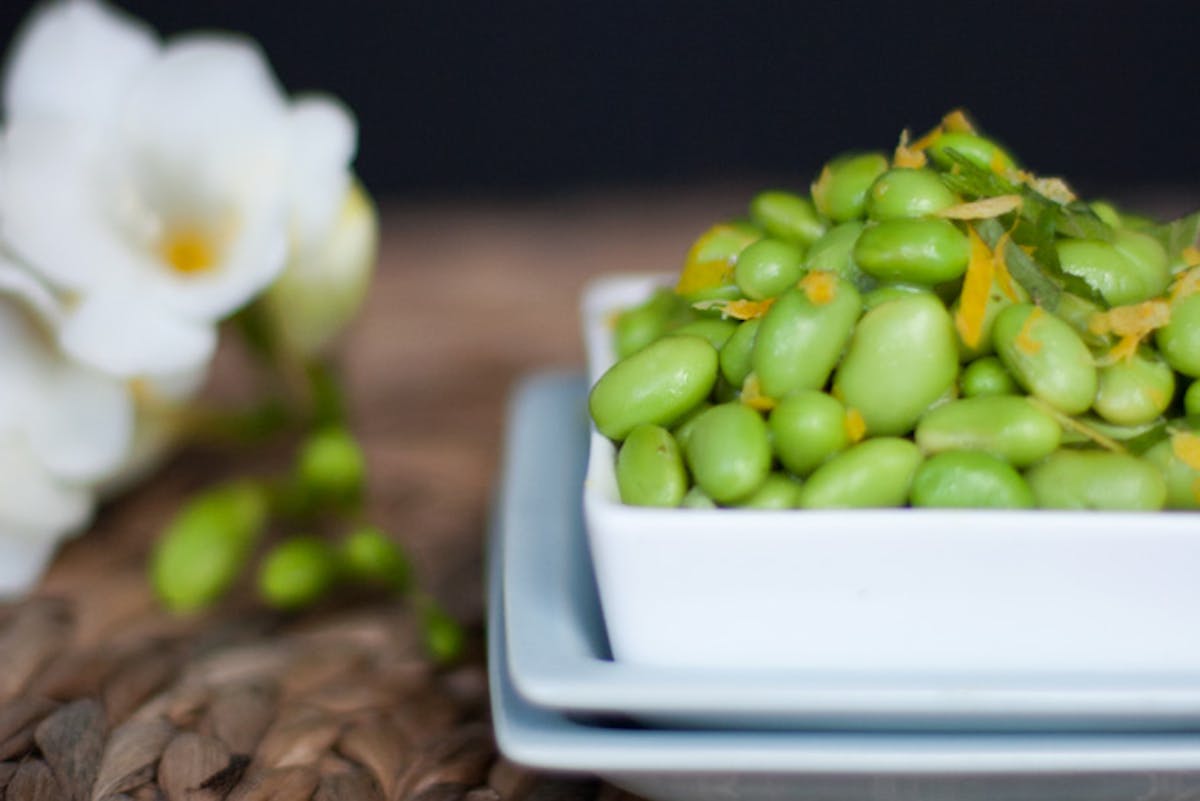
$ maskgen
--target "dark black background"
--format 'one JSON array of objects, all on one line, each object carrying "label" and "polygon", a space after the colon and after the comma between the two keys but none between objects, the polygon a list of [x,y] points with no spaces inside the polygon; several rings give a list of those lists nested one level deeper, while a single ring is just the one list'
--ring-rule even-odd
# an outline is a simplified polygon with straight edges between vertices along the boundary
[{"label": "dark black background", "polygon": [[[1082,188],[1171,184],[1193,189],[1200,181],[1200,2],[1105,2],[868,3],[566,2],[260,2],[224,0],[190,3],[132,0],[121,4],[168,34],[199,27],[241,30],[259,39],[284,84],[291,90],[324,89],[340,95],[357,111],[361,128],[359,169],[376,193],[409,196],[468,193],[511,194],[630,182],[643,184],[753,178],[805,182],[826,158],[846,148],[891,148],[901,127],[925,128],[960,103],[1034,170],[1066,175]],[[0,32],[6,42],[32,3],[2,0]]]}]

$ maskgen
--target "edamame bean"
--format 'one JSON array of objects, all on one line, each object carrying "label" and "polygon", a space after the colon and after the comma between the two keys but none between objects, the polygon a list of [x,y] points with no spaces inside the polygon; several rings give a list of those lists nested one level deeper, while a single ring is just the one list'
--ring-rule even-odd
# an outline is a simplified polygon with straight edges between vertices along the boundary
[{"label": "edamame bean", "polygon": [[902,506],[907,499],[914,474],[923,459],[919,450],[910,440],[890,437],[880,437],[866,440],[835,456],[815,471],[801,488],[799,502],[801,508],[857,508]]},{"label": "edamame bean", "polygon": [[284,541],[270,551],[261,564],[258,577],[259,596],[268,604],[279,609],[298,609],[316,602],[333,586],[337,577],[337,560],[335,551],[329,543],[320,538],[312,536],[300,536]]},{"label": "edamame bean", "polygon": [[937,139],[926,151],[935,164],[944,168],[950,168],[954,163],[949,154],[951,149],[976,166],[1002,175],[1016,166],[1010,155],[997,144],[980,135],[966,132],[947,132],[940,135]]},{"label": "edamame bean", "polygon": [[696,336],[666,336],[615,364],[597,380],[589,396],[589,411],[600,433],[619,442],[639,423],[670,425],[707,397],[716,382],[718,369],[718,353],[708,341]]},{"label": "edamame bean", "polygon": [[1149,422],[1159,417],[1167,408],[1174,397],[1175,385],[1174,371],[1156,354],[1152,355],[1147,351],[1143,351],[1126,360],[1102,367],[1098,370],[1098,389],[1093,405],[1094,410],[1103,418],[1118,425],[1131,426]]},{"label": "edamame bean", "polygon": [[996,356],[987,356],[973,360],[967,365],[960,376],[960,384],[962,395],[967,398],[984,396],[1015,395],[1019,389],[1015,381]]},{"label": "edamame bean", "polygon": [[752,358],[752,367],[759,379],[761,391],[770,398],[780,398],[792,391],[823,387],[836,364],[853,329],[861,308],[861,299],[853,284],[829,274],[827,286],[792,289],[779,296],[763,318],[756,335]]},{"label": "edamame bean", "polygon": [[721,374],[731,386],[741,387],[752,369],[752,356],[758,328],[762,318],[755,318],[742,322],[720,350],[719,359]]},{"label": "edamame bean", "polygon": [[762,192],[755,196],[750,203],[749,210],[751,220],[771,236],[807,246],[815,241],[824,233],[825,227],[818,217],[812,203],[809,199],[790,192],[774,190]]},{"label": "edamame bean", "polygon": [[963,508],[1032,508],[1034,501],[1033,493],[1023,478],[1009,463],[988,454],[976,451],[947,451],[927,459],[916,471],[911,488],[911,504],[915,507]]},{"label": "edamame bean", "polygon": [[867,203],[867,213],[872,220],[880,221],[901,218],[914,218],[926,216],[956,204],[957,198],[944,184],[934,171],[927,169],[894,168],[878,177],[869,191]]},{"label": "edamame bean", "polygon": [[885,303],[866,313],[856,327],[847,352],[836,372],[833,391],[848,407],[862,414],[870,435],[900,435],[910,431],[927,408],[951,389],[957,375],[958,363],[955,335],[950,317],[939,299],[930,294],[916,294]]},{"label": "edamame bean", "polygon": [[962,276],[968,264],[969,252],[968,238],[953,223],[942,219],[891,219],[866,228],[860,235],[853,251],[854,260],[863,271],[877,280],[931,285],[953,280]]},{"label": "edamame bean", "polygon": [[1097,376],[1090,352],[1073,329],[1059,318],[1032,304],[1015,304],[1005,308],[996,319],[993,336],[997,352],[1004,365],[1024,389],[1059,410],[1068,414],[1078,414],[1090,408],[1096,392]]},{"label": "edamame bean", "polygon": [[736,262],[734,274],[736,282],[746,297],[755,300],[760,300],[777,295],[794,286],[803,274],[804,252],[796,245],[779,239],[768,238],[760,240],[749,246],[740,254]]},{"label": "edamame bean", "polygon": [[1097,348],[1106,348],[1112,345],[1112,337],[1106,334],[1095,333],[1091,328],[1091,322],[1095,316],[1103,311],[1099,305],[1089,300],[1070,292],[1064,292],[1060,295],[1058,305],[1055,309],[1054,314],[1069,325],[1087,346]]},{"label": "edamame bean", "polygon": [[674,335],[689,335],[698,336],[705,339],[718,351],[723,347],[736,331],[738,324],[732,320],[714,319],[704,319],[688,322],[669,332]]},{"label": "edamame bean", "polygon": [[1189,416],[1200,415],[1200,381],[1193,381],[1188,387],[1184,395],[1184,404],[1185,414]]},{"label": "edamame bean", "polygon": [[1200,442],[1196,434],[1185,426],[1181,426],[1181,430],[1153,446],[1145,453],[1144,458],[1159,469],[1164,478],[1167,490],[1166,508],[1192,510],[1200,508],[1200,471],[1197,467]]},{"label": "edamame bean", "polygon": [[1141,277],[1148,298],[1157,297],[1165,292],[1170,282],[1171,274],[1168,255],[1158,240],[1146,233],[1122,228],[1115,231],[1112,244],[1135,268]]},{"label": "edamame bean", "polygon": [[616,476],[621,501],[626,504],[640,506],[674,507],[680,504],[688,489],[688,480],[679,446],[668,430],[655,425],[641,424],[632,429],[617,453]]},{"label": "edamame bean", "polygon": [[921,449],[927,453],[954,451],[979,451],[988,453],[1018,467],[1027,466],[1047,456],[1059,446],[1062,434],[1060,426],[1054,418],[1029,402],[1025,397],[1013,395],[998,395],[967,398],[949,402],[926,413],[917,424],[915,438]]},{"label": "edamame bean", "polygon": [[[1139,238],[1143,235],[1130,233],[1124,240],[1124,250],[1115,244],[1097,240],[1065,239],[1055,243],[1061,270],[1080,278],[1103,297],[1110,306],[1128,305],[1145,301],[1162,294],[1169,280],[1169,271],[1164,253],[1160,263],[1154,261],[1154,255]],[[1130,254],[1136,255],[1137,260],[1130,258]]]},{"label": "edamame bean", "polygon": [[735,505],[742,508],[769,509],[789,509],[797,506],[801,484],[797,479],[784,473],[775,472],[769,475],[757,491]]},{"label": "edamame bean", "polygon": [[1122,226],[1122,222],[1119,214],[1116,209],[1112,204],[1105,201],[1094,201],[1089,204],[1093,212],[1104,222],[1113,228],[1118,228]]},{"label": "edamame bean", "polygon": [[766,479],[770,471],[772,458],[766,424],[757,412],[737,402],[716,405],[703,413],[695,420],[686,452],[687,462],[696,483],[706,494],[718,503],[732,503],[748,496],[757,490]]},{"label": "edamame bean", "polygon": [[860,221],[849,221],[833,227],[811,245],[806,255],[805,268],[809,271],[822,271],[836,273],[852,283],[861,291],[866,291],[874,287],[875,280],[861,271],[853,259],[853,249],[859,235],[865,226]]},{"label": "edamame bean", "polygon": [[776,454],[783,466],[796,475],[805,476],[836,453],[845,449],[850,442],[846,424],[846,409],[839,401],[821,390],[798,391],[784,397],[772,411],[768,419],[768,427]]},{"label": "edamame bean", "polygon": [[888,283],[878,285],[863,296],[863,306],[868,311],[887,302],[915,294],[924,294],[933,296],[929,287],[920,285],[897,283]]},{"label": "edamame bean", "polygon": [[681,504],[681,508],[694,509],[714,509],[718,508],[716,503],[708,496],[703,491],[699,486],[693,486],[685,496]]},{"label": "edamame bean", "polygon": [[1163,508],[1167,492],[1166,483],[1158,470],[1148,462],[1130,455],[1105,451],[1082,451],[1061,449],[1030,469],[1026,476],[1038,507],[1050,509],[1119,510],[1157,510]]},{"label": "edamame bean", "polygon": [[1192,378],[1200,378],[1200,292],[1183,298],[1172,305],[1170,322],[1165,326],[1156,332],[1156,343],[1160,351],[1172,368]]},{"label": "edamame bean", "polygon": [[695,421],[706,409],[711,408],[713,404],[707,401],[702,401],[676,422],[671,432],[682,453],[685,453]]},{"label": "edamame bean", "polygon": [[674,317],[684,310],[678,295],[670,289],[660,288],[645,302],[622,312],[617,317],[614,333],[615,350],[618,358],[623,358],[633,353],[657,339],[667,331]]},{"label": "edamame bean", "polygon": [[864,216],[868,191],[878,176],[885,172],[889,165],[888,159],[880,153],[848,154],[837,157],[826,165],[811,189],[812,195],[817,211],[836,222],[843,222]]}]

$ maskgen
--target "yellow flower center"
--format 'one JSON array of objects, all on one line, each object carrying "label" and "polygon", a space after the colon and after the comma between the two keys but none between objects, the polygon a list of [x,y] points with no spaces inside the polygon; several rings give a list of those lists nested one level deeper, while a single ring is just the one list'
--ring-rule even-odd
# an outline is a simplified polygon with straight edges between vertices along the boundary
[{"label": "yellow flower center", "polygon": [[216,266],[217,260],[217,250],[211,238],[205,232],[193,227],[181,227],[170,230],[163,239],[160,246],[162,259],[174,270],[182,274],[189,275],[206,272]]}]

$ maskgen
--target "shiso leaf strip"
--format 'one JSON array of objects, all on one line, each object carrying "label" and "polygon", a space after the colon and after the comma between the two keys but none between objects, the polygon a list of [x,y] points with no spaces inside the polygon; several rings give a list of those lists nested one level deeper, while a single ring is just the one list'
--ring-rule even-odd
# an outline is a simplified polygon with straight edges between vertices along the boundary
[{"label": "shiso leaf strip", "polygon": [[1020,194],[1010,194],[984,198],[979,200],[957,204],[935,212],[933,216],[956,220],[977,220],[997,217],[1010,213],[1019,209],[1024,201]]},{"label": "shiso leaf strip", "polygon": [[1195,248],[1200,238],[1200,210],[1189,215],[1165,224],[1148,228],[1145,232],[1158,239],[1171,259],[1184,255],[1184,251],[1190,248]]},{"label": "shiso leaf strip", "polygon": [[978,221],[974,227],[980,238],[994,251],[1000,250],[1007,271],[1029,294],[1033,302],[1053,312],[1057,308],[1063,289],[1046,269],[1014,242],[1006,238],[1006,228],[996,219]]}]

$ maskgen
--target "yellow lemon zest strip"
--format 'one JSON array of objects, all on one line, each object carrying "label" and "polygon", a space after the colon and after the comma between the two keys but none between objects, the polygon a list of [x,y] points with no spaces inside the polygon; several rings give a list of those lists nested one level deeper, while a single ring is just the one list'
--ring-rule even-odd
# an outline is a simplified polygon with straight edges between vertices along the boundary
[{"label": "yellow lemon zest strip", "polygon": [[923,152],[938,141],[941,137],[945,130],[943,125],[936,126],[911,145],[911,150],[919,152]]},{"label": "yellow lemon zest strip", "polygon": [[699,262],[689,262],[685,267],[676,286],[676,293],[686,295],[725,284],[732,280],[732,267],[728,262],[721,260]]},{"label": "yellow lemon zest strip", "polygon": [[1200,470],[1200,436],[1194,433],[1186,431],[1178,431],[1171,435],[1172,452],[1174,456],[1193,470]]},{"label": "yellow lemon zest strip", "polygon": [[893,167],[918,169],[927,165],[927,158],[923,150],[915,149],[909,144],[909,133],[906,129],[901,132],[900,139],[893,156]]},{"label": "yellow lemon zest strip", "polygon": [[1171,313],[1169,304],[1161,300],[1153,300],[1140,303],[1114,307],[1106,311],[1096,313],[1089,318],[1088,325],[1090,332],[1099,335],[1111,333],[1121,336],[1136,335],[1143,336],[1167,324],[1170,320]]},{"label": "yellow lemon zest strip", "polygon": [[1028,356],[1036,355],[1042,348],[1042,342],[1032,337],[1032,328],[1045,313],[1040,307],[1034,307],[1023,324],[1015,340],[1015,345],[1018,350]]},{"label": "yellow lemon zest strip", "polygon": [[961,294],[959,307],[955,315],[955,326],[964,343],[971,348],[978,346],[982,336],[988,301],[994,275],[994,263],[991,251],[975,231],[973,227],[969,226],[970,257]]},{"label": "yellow lemon zest strip", "polygon": [[756,301],[745,299],[730,301],[720,307],[724,316],[742,320],[755,319],[764,316],[774,303],[776,298],[768,298],[761,301]]},{"label": "yellow lemon zest strip", "polygon": [[845,432],[850,444],[856,444],[864,438],[866,433],[866,423],[862,414],[857,409],[851,408],[846,411],[843,423]]},{"label": "yellow lemon zest strip", "polygon": [[1200,248],[1193,246],[1187,246],[1180,252],[1186,266],[1191,267],[1200,266]]},{"label": "yellow lemon zest strip", "polygon": [[975,128],[961,108],[957,108],[943,116],[942,124],[947,131],[959,133],[975,133]]},{"label": "yellow lemon zest strip", "polygon": [[755,373],[750,373],[744,381],[740,396],[741,403],[758,411],[771,411],[776,405],[776,400],[763,394],[759,380]]},{"label": "yellow lemon zest strip", "polygon": [[1178,275],[1172,283],[1169,292],[1169,302],[1173,304],[1195,293],[1200,290],[1200,270],[1192,268]]},{"label": "yellow lemon zest strip", "polygon": [[991,197],[971,202],[957,204],[934,212],[935,216],[947,219],[966,220],[973,220],[994,218],[1018,209],[1022,203],[1021,196],[1014,194]]},{"label": "yellow lemon zest strip", "polygon": [[825,271],[814,270],[806,275],[798,284],[804,291],[809,301],[815,305],[825,305],[833,301],[837,295],[837,278],[835,274]]},{"label": "yellow lemon zest strip", "polygon": [[989,165],[992,172],[1003,177],[1006,174],[1008,167],[1003,155],[998,149],[992,156]]}]

